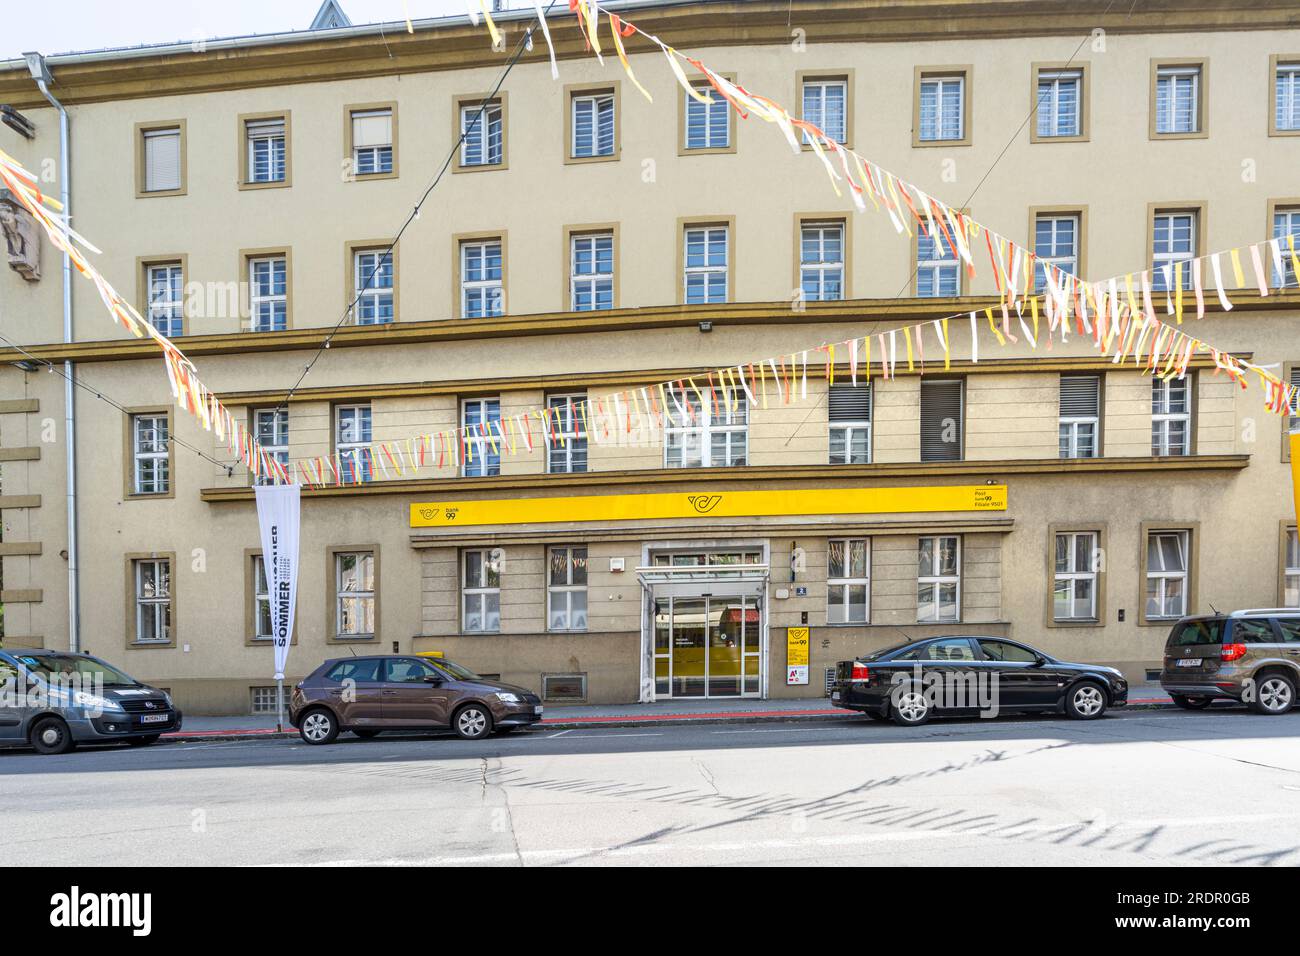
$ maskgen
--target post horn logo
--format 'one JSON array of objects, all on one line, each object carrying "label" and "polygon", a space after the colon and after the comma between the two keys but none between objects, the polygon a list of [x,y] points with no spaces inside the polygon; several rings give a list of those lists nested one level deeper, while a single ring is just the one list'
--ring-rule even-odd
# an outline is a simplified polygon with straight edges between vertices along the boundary
[{"label": "post horn logo", "polygon": [[706,514],[714,510],[722,500],[722,495],[688,495],[687,499],[697,514]]},{"label": "post horn logo", "polygon": [[433,519],[437,513],[437,508],[421,508],[419,511],[421,518],[427,521]]}]

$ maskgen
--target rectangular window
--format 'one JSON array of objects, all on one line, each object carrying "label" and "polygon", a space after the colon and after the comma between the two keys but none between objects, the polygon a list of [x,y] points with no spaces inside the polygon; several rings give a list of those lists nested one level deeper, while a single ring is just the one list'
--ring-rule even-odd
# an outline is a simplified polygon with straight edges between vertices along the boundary
[{"label": "rectangular window", "polygon": [[[1287,433],[1284,437],[1284,446],[1289,450],[1289,433],[1300,429],[1300,398],[1297,398],[1297,406],[1293,406],[1288,410],[1292,413],[1288,417]],[[1288,376],[1289,384],[1300,390],[1300,363],[1291,367]]]},{"label": "rectangular window", "polygon": [[1073,214],[1040,214],[1035,217],[1035,292],[1042,293],[1047,289],[1046,276],[1046,265],[1050,264],[1070,275],[1078,275],[1080,228],[1081,216]]},{"label": "rectangular window", "polygon": [[341,480],[347,483],[363,482],[373,480],[373,464],[370,447],[372,439],[372,410],[370,404],[337,406],[335,410],[335,448]]},{"label": "rectangular window", "polygon": [[1147,551],[1145,619],[1150,620],[1175,619],[1187,614],[1187,593],[1189,581],[1189,531],[1152,531],[1148,536]]},{"label": "rectangular window", "polygon": [[1097,577],[1099,552],[1096,532],[1068,532],[1055,534],[1054,594],[1053,615],[1054,621],[1096,620],[1096,605]]},{"label": "rectangular window", "polygon": [[1152,378],[1152,455],[1158,457],[1191,455],[1191,414],[1189,378],[1165,380]]},{"label": "rectangular window", "polygon": [[830,464],[868,464],[871,460],[871,436],[872,394],[870,385],[864,381],[857,385],[838,383],[829,386],[828,408]]},{"label": "rectangular window", "polygon": [[963,457],[963,445],[964,383],[960,380],[928,380],[922,379],[920,394],[920,461],[960,461]]},{"label": "rectangular window", "polygon": [[171,568],[170,559],[139,559],[133,562],[136,621],[135,642],[143,644],[154,643],[172,643],[172,613],[170,578]]},{"label": "rectangular window", "polygon": [[282,255],[248,260],[248,269],[251,330],[255,332],[284,331],[287,327],[287,258]]},{"label": "rectangular window", "polygon": [[160,129],[143,130],[143,192],[168,192],[180,190],[182,186],[182,134],[179,126]]},{"label": "rectangular window", "polygon": [[247,182],[256,184],[277,183],[285,182],[287,173],[286,125],[283,117],[249,120],[245,121],[245,134],[247,146]]},{"label": "rectangular window", "polygon": [[919,92],[919,140],[924,142],[957,141],[965,139],[965,76],[922,77]]},{"label": "rectangular window", "polygon": [[358,325],[384,324],[394,321],[395,315],[394,283],[395,279],[391,248],[389,251],[358,251],[354,253],[354,294],[357,300],[354,313]]},{"label": "rectangular window", "polygon": [[500,100],[491,100],[486,103],[462,104],[460,108],[460,122],[463,139],[461,147],[461,166],[466,167],[501,165],[504,159],[504,112]]},{"label": "rectangular window", "polygon": [[671,468],[688,468],[742,466],[747,462],[748,399],[737,389],[720,387],[709,391],[686,388],[668,390],[667,422],[665,429],[665,466]]},{"label": "rectangular window", "polygon": [[375,636],[376,590],[374,553],[369,551],[335,553],[336,615],[336,639],[369,639]]},{"label": "rectangular window", "polygon": [[549,548],[548,591],[548,631],[587,631],[587,586],[588,578],[587,547],[563,547]]},{"label": "rectangular window", "polygon": [[919,538],[918,567],[917,622],[957,622],[960,616],[960,538],[956,536],[933,536]]},{"label": "rectangular window", "polygon": [[356,175],[390,174],[393,170],[393,112],[391,108],[352,111],[350,119],[352,133],[353,169]]},{"label": "rectangular window", "polygon": [[615,97],[611,91],[595,94],[574,95],[572,99],[572,130],[571,157],[576,158],[587,158],[613,156],[615,152]]},{"label": "rectangular window", "polygon": [[729,228],[725,226],[687,227],[684,234],[684,300],[686,304],[725,303],[728,299],[729,259]]},{"label": "rectangular window", "polygon": [[1300,131],[1300,63],[1279,63],[1276,68],[1275,85],[1274,123],[1276,131]]},{"label": "rectangular window", "polygon": [[504,315],[503,248],[500,238],[487,240],[462,242],[460,246],[461,284],[461,318],[480,318]]},{"label": "rectangular window", "polygon": [[730,107],[726,100],[713,91],[710,84],[704,82],[693,87],[709,99],[710,103],[703,103],[683,90],[685,106],[685,149],[690,150],[721,150],[730,148]]},{"label": "rectangular window", "polygon": [[1082,135],[1081,105],[1083,84],[1083,69],[1064,69],[1060,70],[1043,70],[1038,73],[1037,94],[1037,134],[1038,138],[1075,137]]},{"label": "rectangular window", "polygon": [[501,586],[499,552],[487,549],[465,550],[462,554],[463,569],[462,586],[462,631],[469,633],[492,633],[500,631],[500,590]]},{"label": "rectangular window", "polygon": [[[1192,280],[1190,260],[1196,257],[1198,216],[1194,211],[1168,213],[1156,213],[1153,222],[1153,261],[1152,288],[1157,291],[1173,290],[1180,280],[1183,290],[1190,289]],[[1175,263],[1181,263],[1177,278],[1175,274]]]},{"label": "rectangular window", "polygon": [[939,232],[930,236],[918,228],[917,232],[916,295],[920,297],[954,297],[961,294],[960,264],[956,253]]},{"label": "rectangular window", "polygon": [[827,582],[828,587],[827,624],[866,624],[869,620],[870,570],[870,543],[868,539],[833,539],[828,541],[828,559]]},{"label": "rectangular window", "polygon": [[150,323],[160,332],[169,338],[184,335],[184,291],[183,268],[180,263],[161,263],[147,266],[148,305],[147,310]]},{"label": "rectangular window", "polygon": [[[848,88],[847,81],[842,79],[825,80],[804,80],[802,88],[802,119],[816,126],[831,139],[840,143],[847,143],[847,110]],[[805,133],[805,143],[810,141]]]},{"label": "rectangular window", "polygon": [[1060,376],[1059,414],[1059,457],[1063,459],[1091,458],[1099,456],[1098,436],[1100,417],[1100,376]]},{"label": "rectangular window", "polygon": [[1196,65],[1158,67],[1156,73],[1156,122],[1155,129],[1157,134],[1190,134],[1200,132],[1201,67]]},{"label": "rectangular window", "polygon": [[1295,528],[1291,528],[1286,531],[1283,573],[1283,606],[1290,607],[1300,607],[1300,539]]},{"label": "rectangular window", "polygon": [[269,640],[272,636],[272,624],[268,582],[266,572],[265,561],[262,555],[252,556],[253,566],[254,594],[254,629],[253,638],[259,640]]},{"label": "rectangular window", "polygon": [[587,445],[588,441],[582,412],[587,399],[586,394],[548,395],[547,403],[554,429],[554,438],[547,432],[549,443],[547,469],[549,473],[579,473],[588,471]]},{"label": "rectangular window", "polygon": [[462,402],[462,422],[465,438],[465,457],[462,473],[468,477],[500,476],[500,443],[504,438],[501,428],[500,401],[496,398],[478,399],[467,399]]},{"label": "rectangular window", "polygon": [[[274,715],[280,712],[279,692],[280,688],[275,685],[266,685],[250,687],[250,714],[255,715]],[[286,685],[283,692],[287,702],[291,689]]]},{"label": "rectangular window", "polygon": [[570,260],[571,270],[570,280],[571,298],[570,308],[574,311],[607,310],[614,308],[614,240],[612,232],[571,236]]},{"label": "rectangular window", "polygon": [[132,415],[131,421],[133,450],[133,493],[139,495],[167,494],[170,489],[170,454],[169,421],[167,414]]},{"label": "rectangular window", "polygon": [[1278,273],[1275,265],[1273,272],[1273,281],[1275,286],[1286,286],[1294,288],[1298,285],[1294,264],[1291,259],[1291,243],[1295,244],[1297,253],[1300,253],[1300,238],[1293,239],[1289,242],[1287,237],[1300,237],[1300,207],[1275,208],[1273,216],[1273,235],[1278,241],[1282,262],[1282,272]]},{"label": "rectangular window", "polygon": [[[288,435],[289,413],[286,407],[257,409],[253,410],[253,424],[255,436],[266,452],[287,468],[289,460],[289,440]],[[263,476],[256,481],[261,484],[271,484],[275,481],[269,476]]]},{"label": "rectangular window", "polygon": [[843,223],[806,223],[801,226],[800,259],[800,273],[801,293],[805,301],[823,301],[840,300],[844,298],[845,253],[845,227]]}]

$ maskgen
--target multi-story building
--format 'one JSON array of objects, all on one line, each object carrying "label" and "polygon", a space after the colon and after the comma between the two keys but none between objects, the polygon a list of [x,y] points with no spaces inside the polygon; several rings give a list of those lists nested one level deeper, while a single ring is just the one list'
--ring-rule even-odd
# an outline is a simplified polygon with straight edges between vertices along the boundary
[{"label": "multi-story building", "polygon": [[[628,701],[668,696],[809,695],[836,659],[919,635],[969,632],[1013,636],[1065,657],[1114,663],[1138,679],[1158,661],[1171,619],[1213,607],[1300,604],[1300,561],[1281,420],[1199,358],[1185,378],[1162,382],[1097,354],[1084,335],[1033,350],[1025,340],[973,357],[957,335],[951,362],[868,382],[811,362],[806,401],[696,402],[689,423],[646,441],[594,441],[570,403],[996,303],[991,272],[970,279],[941,248],[899,237],[886,217],[837,200],[815,155],[795,155],[776,129],[686,97],[659,53],[630,37],[630,64],[655,101],[643,99],[611,56],[598,65],[569,17],[551,22],[562,78],[553,82],[540,37],[472,124],[532,11],[503,12],[504,53],[464,19],[357,27],[49,57],[51,91],[69,110],[72,223],[104,249],[96,264],[192,357],[201,375],[280,457],[293,462],[557,405],[564,438],[509,455],[481,444],[472,461],[353,475],[349,484],[305,491],[293,676],[350,651],[441,650],[472,668],[542,690],[549,700]],[[1093,280],[1300,230],[1300,31],[1283,3],[1233,0],[1137,9],[1089,0],[1067,3],[759,1],[616,5],[639,24],[754,91],[789,105],[863,153],[1070,271]],[[194,713],[268,708],[272,670],[252,482],[221,443],[173,405],[157,348],[112,324],[91,284],[72,277],[72,341],[63,342],[60,258],[42,238],[38,256],[15,240],[0,282],[0,441],[5,643],[67,647],[71,604],[79,608],[78,644],[173,692]],[[1200,338],[1293,376],[1300,297],[1248,293],[1194,321]],[[58,192],[59,118],[20,61],[0,64],[0,100],[32,122],[33,138],[0,129],[0,143]],[[787,685],[786,627],[810,626],[811,687]],[[68,496],[63,381],[40,363],[75,371],[75,499]],[[464,130],[473,129],[391,254],[384,251]],[[740,517],[711,504],[739,492],[771,492]],[[76,593],[70,598],[67,502],[76,502]]]}]

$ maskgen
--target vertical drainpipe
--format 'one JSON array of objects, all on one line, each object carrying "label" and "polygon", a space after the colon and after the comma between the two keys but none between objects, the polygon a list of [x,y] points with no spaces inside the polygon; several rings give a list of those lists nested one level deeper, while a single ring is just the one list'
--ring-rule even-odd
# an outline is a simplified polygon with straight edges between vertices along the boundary
[{"label": "vertical drainpipe", "polygon": [[[68,575],[68,629],[69,651],[80,651],[79,620],[79,579],[77,522],[74,366],[70,359],[64,359],[64,396],[66,463],[66,496]],[[52,80],[43,56],[38,53],[25,53],[25,57],[30,72],[41,93],[59,114],[60,142],[60,199],[63,206],[62,215],[65,226],[70,223],[70,171],[69,118],[66,110],[47,87]],[[63,340],[66,345],[73,342],[72,267],[69,254],[65,251],[63,255],[62,281],[63,313]]]}]

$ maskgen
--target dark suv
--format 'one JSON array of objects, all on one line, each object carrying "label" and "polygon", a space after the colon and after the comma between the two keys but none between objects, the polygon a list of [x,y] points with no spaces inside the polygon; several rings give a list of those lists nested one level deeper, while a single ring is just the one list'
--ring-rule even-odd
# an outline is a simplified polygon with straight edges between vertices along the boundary
[{"label": "dark suv", "polygon": [[360,737],[370,738],[385,730],[452,730],[463,739],[481,739],[495,732],[507,732],[539,721],[544,711],[539,696],[523,688],[484,678],[445,658],[420,655],[389,655],[341,658],[327,661],[294,688],[289,705],[289,720],[308,744],[331,744],[340,731],[350,731]]},{"label": "dark suv", "polygon": [[1244,702],[1258,713],[1270,715],[1284,714],[1294,706],[1300,681],[1300,608],[1244,609],[1230,613],[1181,618],[1173,627],[1166,644],[1160,684],[1178,706],[1189,709],[1202,709],[1218,698]]}]

